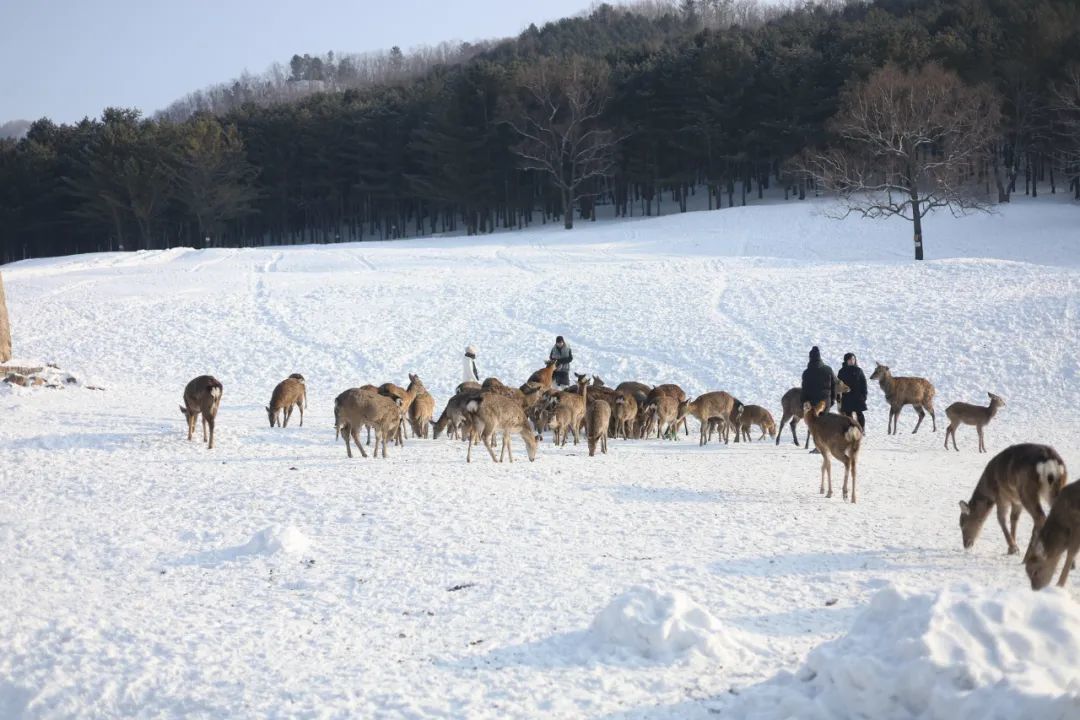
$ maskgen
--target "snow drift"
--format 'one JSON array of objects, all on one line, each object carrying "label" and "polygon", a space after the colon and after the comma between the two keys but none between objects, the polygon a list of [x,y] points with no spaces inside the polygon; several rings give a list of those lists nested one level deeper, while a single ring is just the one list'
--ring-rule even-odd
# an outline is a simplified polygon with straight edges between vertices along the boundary
[{"label": "snow drift", "polygon": [[653,586],[637,586],[613,599],[594,619],[589,632],[594,647],[618,652],[651,660],[670,661],[688,654],[699,653],[706,656],[723,660],[737,657],[739,652],[736,644],[720,622],[708,610],[697,603],[684,592],[664,589]]},{"label": "snow drift", "polygon": [[795,676],[786,675],[750,694],[748,716],[759,718],[874,718],[940,720],[1039,718],[1049,720],[1080,717],[1080,607],[1061,591],[1034,593],[1027,589],[990,590],[964,585],[930,593],[915,593],[892,587],[879,591],[845,636],[815,648]]}]

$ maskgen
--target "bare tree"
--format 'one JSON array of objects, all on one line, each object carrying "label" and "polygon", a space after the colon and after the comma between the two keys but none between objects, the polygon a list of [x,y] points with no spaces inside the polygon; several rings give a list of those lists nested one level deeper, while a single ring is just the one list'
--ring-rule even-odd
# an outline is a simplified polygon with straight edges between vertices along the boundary
[{"label": "bare tree", "polygon": [[566,58],[544,58],[520,68],[515,78],[519,92],[516,101],[504,110],[506,121],[518,134],[520,142],[512,149],[520,159],[522,168],[539,171],[547,175],[561,195],[565,229],[573,229],[573,209],[581,199],[596,195],[597,181],[609,175],[614,167],[614,152],[621,138],[604,125],[604,114],[611,95],[609,70],[605,63],[577,56]]},{"label": "bare tree", "polygon": [[840,197],[841,209],[833,215],[843,218],[853,213],[870,218],[900,216],[913,223],[915,260],[923,260],[923,217],[933,209],[946,208],[955,216],[975,211],[989,211],[991,207],[978,174],[984,170],[987,153],[998,126],[1000,102],[990,88],[966,86],[955,74],[932,64],[910,73],[889,64],[844,93],[838,113],[830,122],[830,132],[837,141],[829,150],[807,152],[802,161],[803,171]]},{"label": "bare tree", "polygon": [[1060,140],[1061,150],[1075,198],[1080,200],[1080,65],[1072,65],[1067,70],[1064,79],[1053,86],[1052,109],[1054,111],[1055,133]]}]

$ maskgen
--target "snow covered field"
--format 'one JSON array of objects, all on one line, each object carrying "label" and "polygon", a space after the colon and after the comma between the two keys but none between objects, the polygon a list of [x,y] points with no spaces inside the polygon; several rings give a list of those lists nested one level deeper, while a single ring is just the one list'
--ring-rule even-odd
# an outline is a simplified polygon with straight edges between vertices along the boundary
[{"label": "snow covered field", "polygon": [[[913,264],[907,223],[829,220],[812,201],[494,235],[334,246],[103,254],[25,262],[3,267],[18,357],[55,363],[105,390],[0,388],[0,718],[18,717],[920,717],[1058,717],[1080,715],[1080,588],[1034,594],[991,517],[972,551],[961,548],[957,501],[968,498],[983,466],[972,428],[959,430],[960,454],[942,449],[945,405],[1001,394],[1009,403],[986,431],[991,454],[1019,441],[1049,442],[1080,475],[1080,207],[1052,199],[1018,202],[995,215],[927,222],[927,263]],[[556,333],[568,337],[578,372],[598,373],[610,386],[627,379],[680,383],[691,394],[720,388],[779,413],[780,395],[796,383],[812,344],[834,365],[851,349],[869,373],[875,359],[936,383],[939,428],[912,436],[913,410],[904,410],[897,437],[885,437],[886,406],[872,385],[857,506],[817,494],[819,459],[785,441],[698,448],[695,436],[677,442],[612,440],[607,457],[542,443],[536,463],[465,462],[465,448],[455,441],[410,440],[384,460],[347,459],[331,428],[333,398],[344,388],[421,376],[441,407],[459,380],[462,347],[476,343],[480,372],[517,384],[541,365]],[[178,405],[185,382],[206,372],[225,384],[214,451],[187,441]],[[263,408],[274,385],[293,371],[307,376],[310,407],[303,427],[268,428]]]}]

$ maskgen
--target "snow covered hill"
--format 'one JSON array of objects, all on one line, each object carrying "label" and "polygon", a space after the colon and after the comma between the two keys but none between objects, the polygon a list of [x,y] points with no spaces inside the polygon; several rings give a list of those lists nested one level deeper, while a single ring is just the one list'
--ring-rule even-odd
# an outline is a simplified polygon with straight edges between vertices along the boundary
[{"label": "snow covered hill", "polygon": [[[18,263],[3,268],[18,356],[55,363],[105,392],[0,387],[0,694],[0,717],[132,716],[683,717],[759,713],[778,692],[790,703],[811,702],[813,694],[772,677],[830,655],[828,642],[866,643],[866,627],[888,611],[929,623],[927,647],[937,647],[934,617],[974,617],[967,607],[1017,607],[1027,579],[991,520],[971,552],[960,548],[957,501],[968,497],[983,466],[972,428],[958,431],[961,454],[942,450],[944,407],[956,400],[980,402],[993,390],[1009,403],[986,431],[991,453],[1017,441],[1049,442],[1080,473],[1080,208],[1066,201],[1017,201],[994,216],[934,217],[927,223],[927,263],[914,264],[907,223],[828,219],[817,202],[779,204],[469,238],[278,248],[100,254]],[[556,333],[568,337],[578,372],[598,373],[605,381],[679,382],[692,394],[720,388],[779,413],[779,397],[796,382],[814,343],[835,367],[852,350],[870,374],[874,359],[936,383],[939,429],[911,435],[915,415],[906,409],[896,437],[885,437],[886,408],[874,385],[856,507],[817,495],[819,459],[785,441],[698,448],[696,440],[612,442],[607,457],[543,443],[536,463],[464,462],[464,447],[453,441],[410,440],[384,461],[348,460],[331,427],[333,397],[347,387],[421,376],[441,407],[459,380],[461,349],[475,343],[480,371],[518,384],[541,365]],[[187,379],[213,373],[225,386],[214,451],[186,440],[178,404]],[[1080,709],[1080,673],[1039,673],[1039,682],[998,683],[1017,708]],[[308,377],[310,407],[303,427],[268,428],[263,408],[274,385],[293,371]],[[1037,601],[1078,623],[1076,585]],[[1025,626],[1033,648],[1048,648],[1063,631],[1043,621]],[[915,699],[899,717],[949,717],[949,701],[919,710]],[[971,687],[948,686],[960,699],[998,677],[981,665]],[[942,660],[931,652],[911,673],[934,673]],[[1066,644],[1045,653],[1057,663],[1076,649]]]}]

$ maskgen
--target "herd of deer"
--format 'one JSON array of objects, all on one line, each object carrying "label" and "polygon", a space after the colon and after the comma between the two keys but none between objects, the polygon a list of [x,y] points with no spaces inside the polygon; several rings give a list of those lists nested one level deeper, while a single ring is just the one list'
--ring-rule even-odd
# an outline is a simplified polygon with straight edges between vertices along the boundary
[{"label": "herd of deer", "polygon": [[[725,391],[706,392],[691,401],[678,384],[649,385],[631,380],[610,388],[597,376],[577,375],[577,384],[563,391],[553,384],[555,361],[549,361],[520,387],[509,387],[496,378],[460,384],[439,417],[434,419],[435,401],[418,376],[410,373],[406,389],[392,383],[355,387],[338,395],[334,403],[334,428],[344,439],[348,457],[352,458],[351,440],[367,458],[359,433],[362,428],[376,437],[372,454],[387,457],[387,443],[403,444],[406,423],[416,438],[447,436],[467,441],[467,463],[474,443],[481,442],[495,462],[512,461],[511,435],[522,439],[531,462],[545,430],[552,430],[554,444],[563,447],[571,436],[575,445],[584,434],[590,456],[607,452],[607,438],[635,439],[674,437],[680,428],[688,435],[688,415],[699,422],[699,446],[710,442],[714,434],[725,442],[750,441],[752,428],[781,442],[772,414],[762,406],[745,404]],[[970,548],[994,506],[1011,555],[1018,552],[1015,529],[1022,509],[1031,515],[1035,525],[1024,560],[1033,589],[1048,584],[1063,553],[1067,558],[1058,585],[1064,585],[1080,544],[1080,482],[1068,486],[1065,464],[1053,447],[1025,443],[1006,448],[988,463],[970,500],[961,503],[960,523],[964,548]],[[801,419],[807,426],[806,448],[812,436],[822,456],[820,493],[832,497],[831,456],[844,465],[843,497],[847,500],[850,475],[852,504],[856,502],[856,468],[864,434],[855,418],[827,411],[826,403],[802,403],[798,387],[783,394],[781,429],[789,422],[794,442],[799,445],[796,427]],[[889,407],[888,433],[896,434],[900,409],[909,404],[918,412],[915,434],[928,412],[935,432],[934,385],[920,377],[894,377],[888,367],[878,363],[869,379],[878,381]],[[193,437],[197,417],[202,416],[203,440],[213,449],[214,423],[224,388],[214,377],[203,375],[187,383],[180,409],[188,422],[188,441]],[[304,376],[294,373],[276,386],[266,409],[270,426],[286,427],[294,409],[299,410],[301,427],[307,398]],[[946,450],[960,425],[973,425],[977,430],[980,452],[985,452],[984,429],[1006,402],[990,392],[988,407],[956,402],[947,407]],[[501,435],[500,455],[495,455],[494,440]],[[850,390],[840,381],[839,395]],[[1043,501],[1051,505],[1049,514],[1043,511]]]}]

